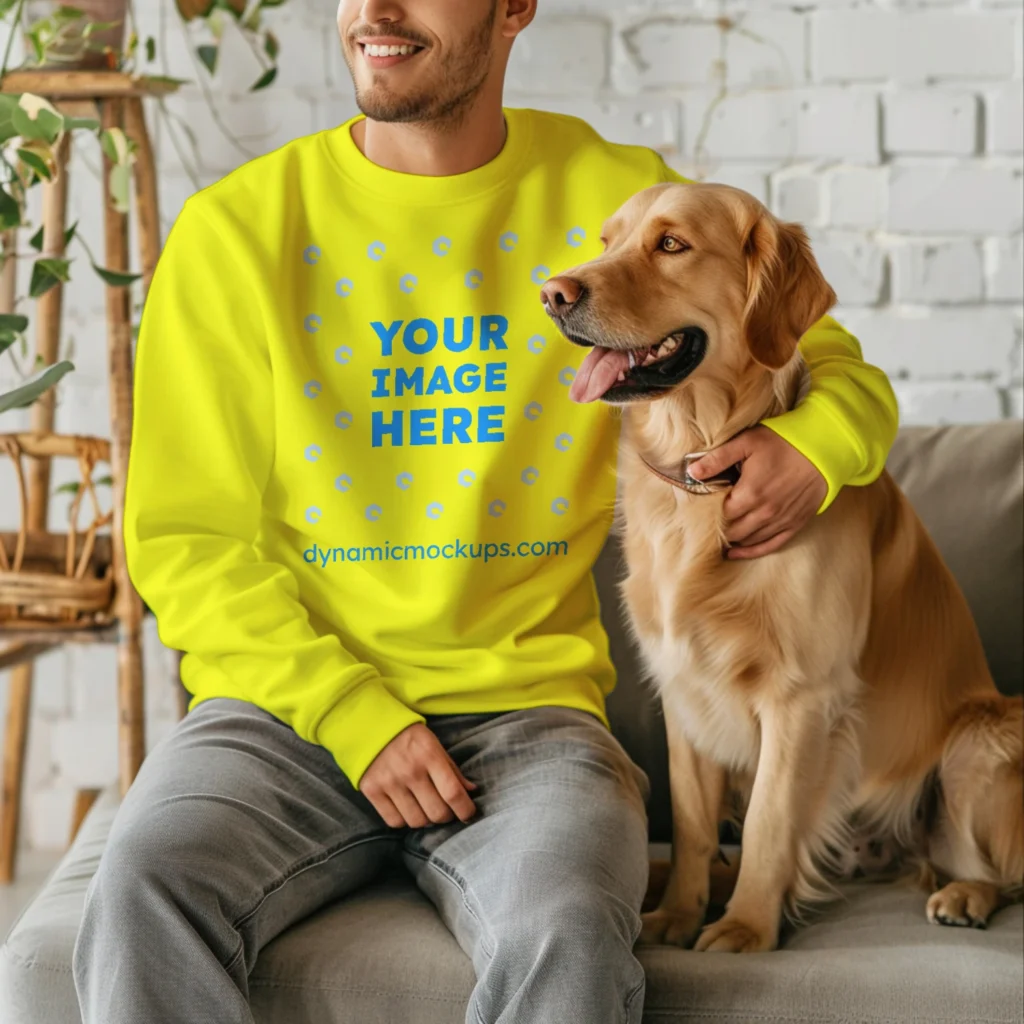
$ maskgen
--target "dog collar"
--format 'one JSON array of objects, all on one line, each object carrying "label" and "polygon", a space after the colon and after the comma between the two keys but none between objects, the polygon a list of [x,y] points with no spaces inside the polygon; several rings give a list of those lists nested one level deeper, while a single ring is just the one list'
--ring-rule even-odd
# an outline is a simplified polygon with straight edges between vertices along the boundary
[{"label": "dog collar", "polygon": [[714,477],[706,480],[698,480],[690,475],[688,471],[691,464],[708,454],[708,452],[699,452],[686,455],[682,461],[682,478],[673,477],[663,472],[651,464],[643,455],[639,456],[646,468],[663,481],[677,488],[692,494],[703,495],[724,491],[734,486],[740,480],[741,464],[736,463]]}]

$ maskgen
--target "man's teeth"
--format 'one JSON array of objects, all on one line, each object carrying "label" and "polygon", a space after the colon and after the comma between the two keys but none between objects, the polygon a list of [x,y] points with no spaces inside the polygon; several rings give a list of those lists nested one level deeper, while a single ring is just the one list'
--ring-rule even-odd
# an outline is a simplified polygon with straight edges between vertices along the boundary
[{"label": "man's teeth", "polygon": [[392,45],[388,46],[373,44],[364,44],[367,55],[375,57],[384,57],[410,54],[416,51],[418,47],[411,45]]}]

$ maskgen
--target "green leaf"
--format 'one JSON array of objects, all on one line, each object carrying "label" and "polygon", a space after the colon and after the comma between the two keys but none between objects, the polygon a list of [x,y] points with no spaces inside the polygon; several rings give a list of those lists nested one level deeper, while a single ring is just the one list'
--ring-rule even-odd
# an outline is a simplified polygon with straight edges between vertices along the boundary
[{"label": "green leaf", "polygon": [[75,494],[79,491],[80,485],[78,481],[70,481],[56,488],[53,493],[56,495],[63,493]]},{"label": "green leaf", "polygon": [[64,127],[65,131],[70,131],[79,130],[97,132],[101,126],[99,121],[91,118],[85,118],[65,117],[64,122]]},{"label": "green leaf", "polygon": [[68,280],[70,276],[69,270],[70,261],[66,259],[49,258],[35,260],[32,271],[29,293],[31,297],[38,298],[55,286]]},{"label": "green leaf", "polygon": [[109,285],[116,287],[122,287],[127,286],[140,279],[141,275],[137,273],[109,270],[92,263],[93,270]]},{"label": "green leaf", "polygon": [[264,46],[264,51],[271,60],[276,60],[280,49],[277,37],[272,32],[267,31],[265,35]]},{"label": "green leaf", "polygon": [[94,485],[99,486],[113,486],[113,480],[111,476],[107,475],[96,479],[93,481]]},{"label": "green leaf", "polygon": [[277,67],[275,66],[267,70],[251,88],[253,92],[260,90],[270,85],[276,77],[277,73]]},{"label": "green leaf", "polygon": [[0,229],[6,229],[18,226],[21,222],[21,211],[18,202],[5,190],[0,187]]},{"label": "green leaf", "polygon": [[20,105],[13,110],[12,119],[14,127],[19,135],[26,139],[37,139],[50,144],[55,143],[64,127],[64,117],[44,108],[38,109],[34,117]]},{"label": "green leaf", "polygon": [[[38,252],[42,252],[44,228],[42,224],[29,240],[29,245]],[[77,229],[77,221],[73,225],[65,230],[64,239],[64,244],[65,248],[69,245],[74,236]]]},{"label": "green leaf", "polygon": [[218,47],[211,45],[202,45],[197,48],[197,55],[212,77],[215,73],[218,55]]},{"label": "green leaf", "polygon": [[8,336],[0,334],[0,356],[18,340],[17,335],[12,335]]},{"label": "green leaf", "polygon": [[69,361],[62,361],[45,368],[31,377],[14,390],[0,395],[0,412],[4,412],[10,409],[28,407],[69,372],[74,369],[74,365]]},{"label": "green leaf", "polygon": [[52,179],[51,168],[43,158],[37,153],[31,150],[23,148],[18,148],[17,153],[21,160],[34,171],[42,179],[48,181]]},{"label": "green leaf", "polygon": [[146,62],[151,62],[155,61],[157,52],[157,46],[155,38],[151,36],[146,38],[145,43]]},{"label": "green leaf", "polygon": [[131,180],[131,168],[125,165],[117,165],[111,168],[109,177],[111,198],[114,208],[120,213],[124,214],[129,212],[130,206],[129,195]]},{"label": "green leaf", "polygon": [[17,314],[0,314],[0,333],[20,333],[26,330],[29,322],[27,317]]}]

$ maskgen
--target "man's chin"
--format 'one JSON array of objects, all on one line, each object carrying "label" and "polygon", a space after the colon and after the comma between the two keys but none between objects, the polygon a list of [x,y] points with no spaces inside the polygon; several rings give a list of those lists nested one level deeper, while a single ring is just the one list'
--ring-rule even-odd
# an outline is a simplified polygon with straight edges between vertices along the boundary
[{"label": "man's chin", "polygon": [[361,112],[370,120],[387,123],[402,123],[422,121],[429,119],[430,104],[420,98],[397,95],[376,85],[365,89],[358,89],[356,95],[356,103]]}]

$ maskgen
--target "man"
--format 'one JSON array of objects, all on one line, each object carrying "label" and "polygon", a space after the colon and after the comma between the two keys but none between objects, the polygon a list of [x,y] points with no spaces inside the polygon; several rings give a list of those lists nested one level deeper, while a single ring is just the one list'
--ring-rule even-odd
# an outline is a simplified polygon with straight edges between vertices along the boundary
[{"label": "man", "polygon": [[[246,165],[188,201],[169,238],[147,300],[138,352],[135,432],[124,522],[130,570],[168,645],[184,651],[183,680],[195,697],[186,719],[148,758],[118,817],[89,896],[73,965],[86,1024],[250,1022],[246,980],[261,947],[293,922],[366,882],[389,860],[402,859],[474,963],[478,978],[466,1019],[477,1024],[594,1024],[641,1019],[644,975],[632,952],[646,880],[646,780],[607,731],[603,701],[614,680],[589,571],[607,533],[614,490],[615,421],[605,406],[574,406],[566,397],[579,356],[552,331],[537,296],[547,275],[598,253],[601,221],[637,190],[674,176],[651,151],[608,145],[575,119],[502,108],[502,82],[513,39],[532,21],[537,0],[342,0],[337,24],[365,118],[296,142]],[[798,410],[749,432],[704,461],[702,476],[743,458],[743,478],[729,498],[731,557],[756,557],[779,547],[846,484],[867,482],[880,472],[895,429],[895,406],[884,375],[860,362],[857,342],[826,320],[803,341],[814,384]]]}]

